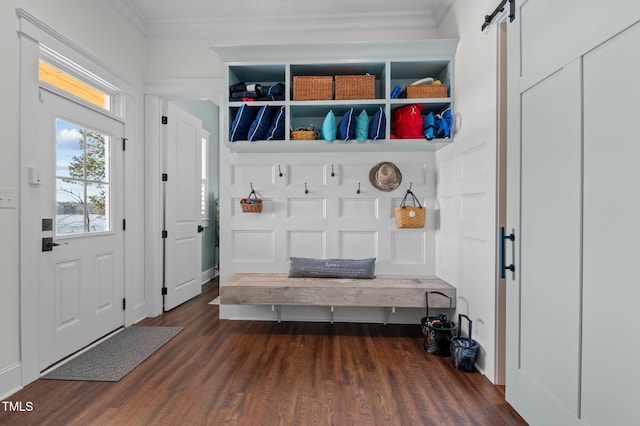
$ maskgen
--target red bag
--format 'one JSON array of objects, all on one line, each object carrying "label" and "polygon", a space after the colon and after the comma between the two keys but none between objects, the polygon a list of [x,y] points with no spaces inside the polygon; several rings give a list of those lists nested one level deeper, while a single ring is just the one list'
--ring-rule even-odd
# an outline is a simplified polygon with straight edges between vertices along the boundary
[{"label": "red bag", "polygon": [[423,138],[423,127],[422,104],[410,104],[396,109],[393,113],[392,132],[395,137],[400,139]]}]

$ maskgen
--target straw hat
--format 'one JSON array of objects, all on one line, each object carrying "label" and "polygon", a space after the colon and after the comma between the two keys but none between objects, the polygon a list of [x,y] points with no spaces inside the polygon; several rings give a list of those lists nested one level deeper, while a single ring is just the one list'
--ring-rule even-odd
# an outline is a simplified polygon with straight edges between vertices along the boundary
[{"label": "straw hat", "polygon": [[400,184],[402,180],[402,176],[400,171],[396,165],[390,162],[381,162],[372,168],[369,173],[369,180],[374,187],[380,190],[389,192],[397,188]]}]

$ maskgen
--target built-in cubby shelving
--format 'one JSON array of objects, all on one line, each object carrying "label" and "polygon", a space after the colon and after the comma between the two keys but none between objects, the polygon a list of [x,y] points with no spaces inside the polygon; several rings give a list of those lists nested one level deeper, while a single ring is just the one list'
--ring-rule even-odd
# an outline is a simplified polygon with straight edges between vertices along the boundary
[{"label": "built-in cubby shelving", "polygon": [[[213,47],[214,51],[225,64],[226,80],[229,86],[238,83],[256,83],[265,87],[281,82],[285,87],[283,99],[251,101],[227,100],[227,105],[223,110],[221,126],[228,131],[238,110],[245,104],[254,112],[266,105],[274,111],[284,106],[285,114],[285,130],[283,140],[230,141],[228,137],[224,138],[224,143],[232,152],[274,152],[371,151],[430,151],[437,150],[453,142],[455,134],[447,138],[429,140],[425,138],[413,139],[397,139],[392,136],[392,122],[394,110],[403,106],[413,104],[422,104],[422,114],[432,113],[437,114],[450,107],[453,112],[454,63],[457,39],[377,43],[345,43],[313,45],[231,46]],[[320,128],[328,112],[332,110],[338,123],[343,114],[352,107],[357,115],[364,110],[371,119],[381,107],[386,115],[385,139],[360,141],[354,140],[329,142],[320,138],[315,140],[290,140],[290,130],[311,125]],[[295,100],[293,94],[294,76],[307,76],[366,75],[374,76],[374,93],[372,99],[328,100]],[[447,96],[438,98],[391,98],[395,85],[405,86],[427,77],[438,79],[448,86]]]}]

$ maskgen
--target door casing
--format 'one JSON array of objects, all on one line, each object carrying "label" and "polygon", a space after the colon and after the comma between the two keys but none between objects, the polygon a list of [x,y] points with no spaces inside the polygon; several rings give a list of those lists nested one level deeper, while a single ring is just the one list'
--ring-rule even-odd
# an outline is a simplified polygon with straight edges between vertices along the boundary
[{"label": "door casing", "polygon": [[[33,267],[35,257],[41,254],[41,230],[38,186],[28,183],[28,170],[33,167],[37,168],[42,160],[38,155],[38,133],[31,116],[38,106],[40,86],[38,72],[41,43],[54,51],[64,52],[67,59],[85,68],[94,70],[95,74],[119,88],[124,114],[120,118],[125,124],[124,137],[131,141],[124,165],[124,182],[135,182],[136,168],[135,132],[132,113],[135,109],[133,95],[134,87],[97,62],[94,55],[82,49],[76,44],[21,9],[18,9],[20,46],[20,125],[20,228],[20,351],[21,385],[27,385],[40,377],[39,348],[39,304],[38,300],[39,270]],[[135,232],[125,232],[124,283],[125,299],[135,300],[136,290],[134,286],[138,256],[136,249],[137,241]],[[124,216],[132,230],[136,227],[137,202],[133,185],[125,185],[124,204]],[[130,325],[144,316],[145,307],[143,302],[127,308],[125,312],[125,325]]]},{"label": "door casing", "polygon": [[[41,324],[39,330],[41,346],[40,351],[40,366],[41,370],[53,364],[124,325],[124,310],[121,302],[124,297],[124,231],[122,227],[124,196],[123,172],[124,154],[121,137],[125,125],[119,120],[115,120],[66,98],[43,89],[40,92],[40,112],[37,116],[41,144],[42,160],[42,178],[39,187],[41,205],[40,218],[51,218],[54,224],[51,231],[42,231],[43,237],[48,237],[60,245],[38,255],[41,272],[39,283],[39,292]],[[109,191],[108,206],[110,221],[107,232],[58,235],[56,207],[58,198],[56,165],[59,161],[55,123],[57,119],[108,135],[110,142],[107,146]]]},{"label": "door casing", "polygon": [[164,293],[163,308],[166,312],[200,293],[202,282],[202,238],[203,222],[201,213],[202,163],[202,138],[209,135],[202,127],[202,121],[170,102],[166,106],[167,125],[163,125],[164,135],[163,150],[167,152],[164,158],[164,171],[167,175],[167,180],[163,181],[164,191],[164,230],[168,232],[164,241]]},{"label": "door casing", "polygon": [[[160,316],[163,311],[162,282],[163,266],[163,253],[161,233],[163,223],[162,210],[163,198],[162,179],[163,149],[157,142],[162,138],[162,125],[160,120],[165,102],[176,99],[190,99],[209,100],[218,106],[222,105],[227,91],[224,87],[224,79],[201,80],[163,80],[145,85],[145,115],[144,119],[145,133],[145,233],[144,251],[145,275],[145,292],[147,296],[147,316]],[[220,129],[220,138],[224,130]]]}]

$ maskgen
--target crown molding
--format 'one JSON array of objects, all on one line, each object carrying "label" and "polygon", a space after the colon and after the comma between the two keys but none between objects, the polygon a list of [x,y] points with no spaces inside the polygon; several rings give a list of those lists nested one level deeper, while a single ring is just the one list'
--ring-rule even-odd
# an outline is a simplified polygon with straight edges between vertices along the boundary
[{"label": "crown molding", "polygon": [[140,11],[135,5],[128,0],[106,0],[115,10],[123,16],[142,34],[146,36],[147,30],[147,25],[148,21],[146,17]]},{"label": "crown molding", "polygon": [[438,26],[440,25],[450,10],[453,4],[454,0],[436,0],[432,10],[433,17]]},{"label": "crown molding", "polygon": [[284,16],[269,18],[236,18],[214,19],[182,21],[151,21],[147,23],[146,32],[146,37],[169,38],[186,38],[190,37],[213,38],[227,38],[240,31],[245,38],[248,34],[257,34],[261,39],[265,35],[284,34],[301,31],[315,33],[320,33],[328,31],[345,33],[366,31],[379,32],[401,29],[406,30],[420,30],[437,28],[437,24],[433,16],[429,13],[413,13],[377,14],[330,15],[314,15],[313,19],[306,20],[291,16]]},{"label": "crown molding", "polygon": [[402,30],[407,31],[420,31],[437,29],[451,7],[454,0],[436,0],[431,11],[370,12],[347,14],[315,14],[309,20],[296,16],[219,18],[184,20],[150,20],[143,15],[130,0],[106,0],[139,31],[148,38],[197,38],[226,39],[233,38],[236,34],[245,38],[253,33],[259,38],[270,35],[285,35],[293,32],[322,33],[329,31],[345,34],[356,32],[382,32]]}]

